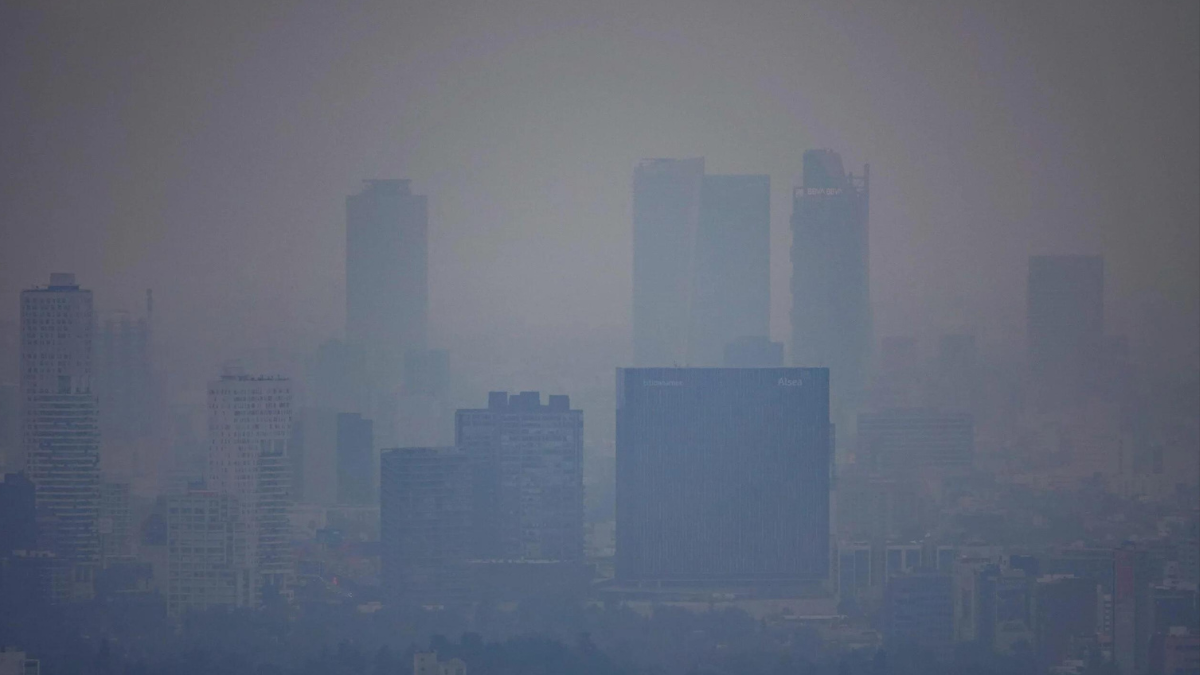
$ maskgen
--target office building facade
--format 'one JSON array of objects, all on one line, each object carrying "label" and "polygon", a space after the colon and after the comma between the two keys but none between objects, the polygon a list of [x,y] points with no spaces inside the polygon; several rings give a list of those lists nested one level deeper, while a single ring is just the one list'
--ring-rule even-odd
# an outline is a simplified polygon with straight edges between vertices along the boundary
[{"label": "office building facade", "polygon": [[827,579],[830,560],[830,431],[827,369],[621,369],[617,370],[616,573],[621,582],[669,582],[688,584],[792,583]]},{"label": "office building facade", "polygon": [[185,494],[167,496],[166,503],[167,574],[166,593],[167,611],[173,617],[192,610],[201,611],[213,607],[254,607],[257,603],[252,537],[246,516],[249,510],[245,509],[238,498],[230,494],[211,491],[192,491]]},{"label": "office building facade", "polygon": [[344,505],[372,505],[376,503],[375,478],[374,428],[372,420],[366,419],[355,413],[339,413],[336,418],[336,457],[337,503]]},{"label": "office building facade", "polygon": [[767,175],[704,175],[697,237],[688,365],[710,367],[721,366],[726,345],[743,336],[769,335],[770,297],[770,181]]},{"label": "office building facade", "polygon": [[446,605],[467,601],[470,591],[470,575],[467,562],[472,558],[473,475],[470,457],[454,448],[401,448],[382,452],[381,459],[380,535],[382,561],[382,580],[385,590],[393,601],[408,605]]},{"label": "office building facade", "polygon": [[287,452],[292,426],[292,385],[287,378],[228,373],[208,385],[209,452],[205,486],[207,490],[235,498],[247,531],[246,551],[252,571],[252,591],[257,603],[266,587],[282,588],[290,581],[294,573],[290,544],[289,520],[291,503],[290,488],[292,468]]},{"label": "office building facade", "polygon": [[349,344],[364,351],[369,375],[377,386],[390,392],[400,384],[405,350],[426,348],[428,299],[428,209],[426,196],[413,194],[408,180],[368,180],[360,193],[346,198],[346,337]]},{"label": "office building facade", "polygon": [[88,565],[98,564],[100,553],[98,526],[100,490],[99,485],[99,425],[97,400],[93,390],[93,347],[94,327],[92,291],[79,288],[73,274],[51,274],[50,285],[21,292],[21,336],[20,383],[22,406],[22,445],[28,477],[35,485],[40,535],[44,537],[49,548],[66,561]]},{"label": "office building facade", "polygon": [[861,177],[845,172],[840,155],[830,150],[808,150],[803,155],[803,184],[793,190],[792,235],[792,338],[791,361],[794,366],[830,368],[835,410],[844,402],[852,408],[863,390],[873,340],[869,285],[869,170],[866,166]]},{"label": "office building facade", "polygon": [[688,340],[695,268],[694,261],[704,179],[704,159],[650,159],[641,161],[635,168],[633,182],[633,336],[634,362],[639,365],[661,366],[687,363]]},{"label": "office building facade", "polygon": [[633,333],[634,363],[640,366],[720,366],[725,346],[741,336],[766,335],[769,330],[770,279],[770,185],[768,175],[705,175],[704,159],[645,159],[635,168],[633,184]]},{"label": "office building facade", "polygon": [[875,469],[890,470],[906,468],[944,468],[970,466],[974,452],[974,422],[971,414],[963,412],[946,412],[929,409],[894,409],[858,415],[858,429],[859,459]]},{"label": "office building facade", "polygon": [[456,445],[471,458],[474,474],[474,499],[476,555],[477,559],[581,562],[583,558],[583,412],[571,409],[568,395],[551,395],[543,405],[538,391],[510,395],[505,392],[489,392],[488,408],[459,410],[456,415]]}]

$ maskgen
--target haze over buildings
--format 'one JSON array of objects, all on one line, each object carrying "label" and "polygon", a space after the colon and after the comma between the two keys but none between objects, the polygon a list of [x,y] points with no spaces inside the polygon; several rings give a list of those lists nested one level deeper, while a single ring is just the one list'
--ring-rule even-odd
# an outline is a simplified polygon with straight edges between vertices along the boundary
[{"label": "haze over buildings", "polygon": [[587,672],[592,675],[907,675],[945,672],[998,675],[1200,674],[1200,36],[1196,3],[782,2],[510,0],[448,4],[295,2],[122,5],[17,2],[0,8],[0,264],[0,671],[153,675]]}]

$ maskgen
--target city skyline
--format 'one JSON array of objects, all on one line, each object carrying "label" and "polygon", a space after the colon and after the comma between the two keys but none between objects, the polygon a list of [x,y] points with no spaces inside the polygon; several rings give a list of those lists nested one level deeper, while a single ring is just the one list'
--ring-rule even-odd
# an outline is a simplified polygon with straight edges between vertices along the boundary
[{"label": "city skyline", "polygon": [[561,675],[1200,675],[1200,51],[1200,3],[1062,0],[1054,3],[713,0],[366,2],[50,3],[17,0],[0,6],[0,144],[0,675]]}]

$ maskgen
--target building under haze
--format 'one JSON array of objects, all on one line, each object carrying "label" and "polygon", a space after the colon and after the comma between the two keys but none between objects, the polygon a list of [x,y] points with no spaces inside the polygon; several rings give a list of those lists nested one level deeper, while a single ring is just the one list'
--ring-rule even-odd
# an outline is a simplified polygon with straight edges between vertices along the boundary
[{"label": "building under haze", "polygon": [[770,300],[770,181],[767,175],[705,175],[703,182],[698,229],[696,239],[688,366],[721,366],[726,345],[740,337],[769,334]]},{"label": "building under haze", "polygon": [[380,535],[382,563],[382,581],[385,592],[395,601],[411,605],[443,605],[463,602],[468,599],[471,588],[468,564],[473,555],[473,530],[472,467],[470,457],[455,448],[401,448],[382,452],[381,459]]},{"label": "building under haze", "polygon": [[704,159],[650,159],[641,161],[635,168],[633,182],[633,338],[634,362],[639,365],[656,366],[681,365],[687,363],[690,315],[694,278],[694,260],[704,181]]},{"label": "building under haze", "polygon": [[337,503],[343,505],[372,505],[376,503],[375,492],[375,478],[374,429],[372,420],[364,418],[356,413],[339,413],[336,417],[336,491]]},{"label": "building under haze", "polygon": [[767,175],[704,175],[704,159],[645,159],[635,168],[633,186],[634,269],[633,274],[633,342],[635,363],[642,366],[721,365],[725,345],[744,335],[765,335],[769,332],[770,183]]},{"label": "building under haze", "polygon": [[510,395],[505,392],[489,392],[487,409],[460,409],[456,415],[456,445],[471,458],[474,475],[474,500],[476,557],[484,560],[581,562],[583,558],[583,411],[571,409],[568,395],[551,395],[543,405],[538,391]]},{"label": "building under haze", "polygon": [[1101,256],[1058,255],[1030,257],[1029,265],[1027,307],[1027,332],[1029,363],[1035,374],[1063,383],[1076,384],[1086,373],[1087,368],[1097,362],[1104,339],[1104,262]]},{"label": "building under haze", "polygon": [[40,534],[59,558],[84,567],[98,564],[100,556],[98,525],[100,492],[99,467],[99,426],[97,402],[92,386],[94,320],[92,291],[79,288],[73,274],[53,274],[48,285],[21,292],[21,325],[20,388],[22,403],[22,445],[29,479],[34,482]]},{"label": "building under haze", "polygon": [[828,578],[830,555],[830,491],[831,453],[827,370],[788,368],[760,369],[663,369],[621,369],[617,370],[616,576],[623,583],[662,582],[684,585],[742,585],[790,587]]},{"label": "building under haze", "polygon": [[121,444],[146,438],[151,435],[156,421],[157,393],[155,389],[151,354],[152,336],[151,328],[152,304],[148,291],[145,316],[135,317],[126,312],[111,313],[99,320],[95,343],[95,386],[100,405],[101,430],[106,447],[114,443]]},{"label": "building under haze", "polygon": [[253,556],[245,509],[238,498],[228,493],[194,490],[184,494],[167,496],[166,501],[167,579],[165,592],[168,614],[176,617],[188,611],[201,611],[214,607],[253,607],[257,603]]},{"label": "building under haze", "polygon": [[869,171],[866,166],[861,177],[844,171],[840,155],[830,150],[809,150],[803,154],[803,184],[793,190],[792,235],[792,340],[791,359],[794,366],[829,368],[835,409],[843,403],[853,406],[860,396],[873,343],[869,283]]},{"label": "building under haze", "polygon": [[859,414],[857,421],[858,460],[877,470],[892,471],[910,468],[945,468],[970,466],[974,453],[975,427],[971,414],[963,412],[947,412],[930,409],[891,409],[877,412]]},{"label": "building under haze", "polygon": [[412,194],[409,180],[368,180],[360,193],[346,198],[346,336],[348,344],[363,350],[367,361],[367,372],[377,386],[388,392],[399,386],[406,349],[425,349],[427,336],[428,290],[428,217],[426,196]]},{"label": "building under haze", "polygon": [[266,587],[278,588],[289,582],[294,572],[291,554],[289,525],[292,466],[287,453],[292,424],[292,386],[289,380],[282,377],[245,375],[230,372],[209,383],[208,391],[209,449],[205,486],[209,492],[235,497],[246,534],[246,560],[251,569],[252,597],[259,602]]}]

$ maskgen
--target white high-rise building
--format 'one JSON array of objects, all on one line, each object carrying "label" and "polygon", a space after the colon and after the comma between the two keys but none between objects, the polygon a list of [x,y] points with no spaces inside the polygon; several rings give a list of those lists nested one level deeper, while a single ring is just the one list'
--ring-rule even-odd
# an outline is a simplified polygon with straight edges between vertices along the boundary
[{"label": "white high-rise building", "polygon": [[62,558],[86,567],[100,562],[100,544],[98,528],[100,494],[99,473],[99,431],[96,398],[92,390],[93,292],[79,288],[73,274],[55,273],[47,286],[22,291],[20,311],[21,323],[20,392],[22,411],[22,455],[29,476],[35,485],[39,530],[45,544]]},{"label": "white high-rise building", "polygon": [[236,498],[245,527],[247,561],[252,570],[253,596],[258,603],[264,587],[282,588],[290,581],[294,570],[289,547],[290,467],[287,450],[292,424],[292,383],[286,378],[227,374],[210,383],[208,391],[209,421],[209,449],[206,482],[206,490]]}]

